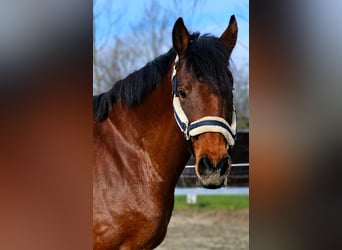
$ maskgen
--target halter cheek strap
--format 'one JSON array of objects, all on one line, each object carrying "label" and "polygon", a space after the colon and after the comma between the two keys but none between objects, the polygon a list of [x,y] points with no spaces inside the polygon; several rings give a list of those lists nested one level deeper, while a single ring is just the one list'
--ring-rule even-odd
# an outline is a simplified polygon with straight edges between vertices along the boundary
[{"label": "halter cheek strap", "polygon": [[[232,122],[231,126],[225,119],[215,116],[206,116],[199,119],[190,123],[182,107],[178,96],[177,94],[176,70],[174,66],[172,76],[172,88],[173,100],[174,116],[177,123],[179,127],[184,134],[187,141],[192,137],[208,132],[214,132],[221,133],[225,138],[229,146],[233,146],[235,142],[236,128],[236,113],[234,107],[233,113]],[[178,61],[178,54],[175,60],[175,66]]]}]

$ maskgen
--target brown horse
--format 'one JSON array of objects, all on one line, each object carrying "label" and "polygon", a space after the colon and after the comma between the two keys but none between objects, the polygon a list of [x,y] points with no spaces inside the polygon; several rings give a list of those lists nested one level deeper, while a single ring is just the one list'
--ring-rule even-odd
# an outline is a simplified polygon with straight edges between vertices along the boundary
[{"label": "brown horse", "polygon": [[176,22],[172,30],[173,47],[166,53],[160,56],[139,70],[113,85],[111,90],[93,98],[94,111],[93,140],[93,249],[152,249],[158,246],[165,236],[173,208],[175,185],[192,152],[196,159],[196,174],[202,186],[209,188],[218,188],[222,186],[230,170],[229,148],[233,146],[236,129],[235,111],[233,104],[233,79],[228,67],[230,55],[235,45],[237,37],[237,23],[233,15],[227,28],[219,38],[207,35],[199,36],[199,33],[189,34],[181,17]]}]

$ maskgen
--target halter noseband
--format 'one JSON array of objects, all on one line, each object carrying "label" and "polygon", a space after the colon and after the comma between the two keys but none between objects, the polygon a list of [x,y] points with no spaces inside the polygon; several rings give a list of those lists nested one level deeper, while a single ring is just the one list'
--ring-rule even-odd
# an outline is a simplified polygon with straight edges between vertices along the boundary
[{"label": "halter noseband", "polygon": [[[173,100],[174,116],[176,121],[179,127],[184,134],[187,141],[192,137],[208,132],[214,132],[221,133],[225,138],[229,146],[231,147],[235,144],[236,126],[236,114],[235,107],[233,107],[233,111],[232,124],[230,125],[226,120],[221,117],[213,116],[206,116],[190,123],[182,107],[179,98],[177,94],[176,69],[174,65],[172,76],[171,75],[172,87]],[[178,54],[175,60],[175,66],[178,62]]]}]

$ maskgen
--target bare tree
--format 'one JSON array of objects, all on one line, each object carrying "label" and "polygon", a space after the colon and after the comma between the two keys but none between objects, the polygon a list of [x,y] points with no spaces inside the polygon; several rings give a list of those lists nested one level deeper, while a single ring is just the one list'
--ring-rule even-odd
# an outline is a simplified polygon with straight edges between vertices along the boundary
[{"label": "bare tree", "polygon": [[239,65],[236,65],[235,61],[231,59],[230,64],[230,69],[233,75],[234,83],[234,89],[233,93],[234,97],[234,104],[236,108],[238,116],[238,128],[249,128],[249,72],[249,65],[248,61],[241,63],[240,61]]},{"label": "bare tree", "polygon": [[169,36],[169,27],[171,26],[170,11],[163,8],[157,1],[153,1],[145,8],[143,18],[136,24],[132,25],[132,30],[136,30],[136,36],[137,42],[141,44],[141,51],[143,56],[145,60],[149,61],[158,56],[165,51],[165,46],[168,42]]},{"label": "bare tree", "polygon": [[94,94],[107,90],[118,80],[131,73],[133,69],[137,69],[141,67],[146,63],[168,50],[172,43],[170,35],[173,21],[179,16],[182,16],[186,11],[190,16],[197,4],[197,0],[190,2],[174,0],[170,2],[168,7],[162,7],[159,2],[154,0],[149,3],[145,8],[143,18],[130,24],[131,30],[130,35],[114,36],[110,34],[111,29],[121,25],[120,19],[124,12],[117,6],[113,6],[109,0],[105,5],[94,13],[94,23],[96,19],[105,16],[110,24],[107,33],[108,35],[101,41],[96,41],[95,36],[98,29],[94,24],[93,60],[94,90]]},{"label": "bare tree", "polygon": [[[114,42],[111,35],[113,29],[119,22],[124,13],[121,9],[118,9],[113,6],[113,1],[108,0],[104,1],[94,0],[93,3],[93,87],[97,93],[102,90],[101,85],[105,84],[108,80],[108,77],[111,81],[111,75],[108,75],[109,70],[109,66],[106,62],[105,57],[102,56],[107,53],[106,51],[109,44]],[[99,18],[105,19],[107,24],[105,30],[106,31],[101,31],[106,34],[101,36],[101,39],[98,39],[97,28],[96,23]]]}]

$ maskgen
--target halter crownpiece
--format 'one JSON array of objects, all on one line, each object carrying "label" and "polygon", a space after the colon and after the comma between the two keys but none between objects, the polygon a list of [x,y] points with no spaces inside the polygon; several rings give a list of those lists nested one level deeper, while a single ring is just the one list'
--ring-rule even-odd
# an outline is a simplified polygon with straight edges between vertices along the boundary
[{"label": "halter crownpiece", "polygon": [[187,141],[192,137],[208,132],[216,132],[222,134],[226,140],[229,146],[233,146],[235,142],[236,128],[237,127],[235,107],[233,105],[233,114],[231,126],[224,118],[216,116],[206,116],[192,122],[189,121],[181,105],[179,97],[178,98],[177,94],[176,70],[175,66],[178,62],[179,58],[177,54],[175,61],[171,78],[172,84],[173,104],[174,112],[174,116],[177,123],[179,127],[184,134]]}]

